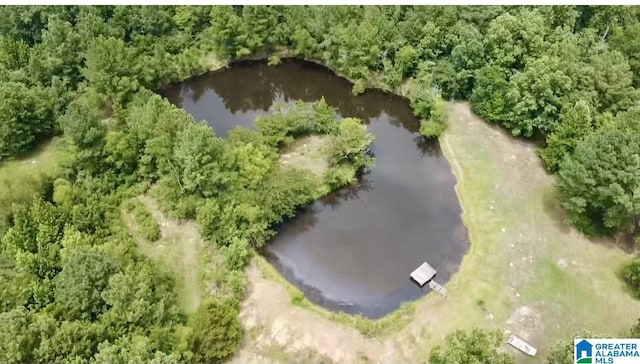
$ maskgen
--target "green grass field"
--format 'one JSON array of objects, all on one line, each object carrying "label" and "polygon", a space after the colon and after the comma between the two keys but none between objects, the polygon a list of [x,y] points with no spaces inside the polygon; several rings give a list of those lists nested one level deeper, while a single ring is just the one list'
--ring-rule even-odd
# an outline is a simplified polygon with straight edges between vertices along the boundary
[{"label": "green grass field", "polygon": [[17,158],[11,158],[4,161],[0,162],[0,183],[19,183],[23,178],[36,177],[42,174],[49,175],[53,175],[58,166],[65,148],[63,141],[58,139],[54,139],[43,142],[30,152],[23,155]]},{"label": "green grass field", "polygon": [[29,201],[41,191],[41,182],[45,177],[55,175],[65,155],[66,148],[62,140],[56,139],[44,142],[32,151],[18,158],[13,158],[0,162],[0,235],[2,232],[3,226],[3,222],[10,212],[11,204],[14,203]]},{"label": "green grass field", "polygon": [[[523,355],[517,357],[517,362],[540,362],[548,353],[548,349],[558,340],[571,340],[573,334],[583,329],[616,336],[629,328],[640,316],[640,302],[631,297],[616,274],[622,264],[631,258],[610,239],[588,239],[564,222],[564,214],[553,194],[554,177],[546,173],[539,158],[535,154],[535,145],[512,138],[497,127],[489,125],[472,114],[466,104],[456,103],[451,105],[449,128],[441,142],[445,154],[452,165],[458,181],[457,190],[464,209],[464,219],[471,235],[472,246],[462,265],[461,269],[448,286],[455,299],[446,318],[452,321],[451,328],[478,325],[489,328],[506,329],[527,339],[539,349],[538,359],[530,359]],[[485,313],[481,313],[470,303],[482,300]]]}]

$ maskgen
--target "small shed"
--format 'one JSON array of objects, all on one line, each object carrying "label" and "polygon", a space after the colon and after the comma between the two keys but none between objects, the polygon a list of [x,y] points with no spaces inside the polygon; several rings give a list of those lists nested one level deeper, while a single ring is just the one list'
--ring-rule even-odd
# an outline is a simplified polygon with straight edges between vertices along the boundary
[{"label": "small shed", "polygon": [[437,271],[431,266],[426,262],[421,265],[410,274],[411,278],[422,287],[428,282],[436,275]]}]

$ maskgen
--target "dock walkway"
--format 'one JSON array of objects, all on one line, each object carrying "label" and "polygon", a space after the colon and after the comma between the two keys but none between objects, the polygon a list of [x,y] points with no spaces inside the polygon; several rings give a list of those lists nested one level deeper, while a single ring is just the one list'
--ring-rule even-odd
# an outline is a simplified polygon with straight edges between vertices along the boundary
[{"label": "dock walkway", "polygon": [[428,284],[429,288],[446,298],[448,297],[448,292],[446,288],[433,280],[430,280]]},{"label": "dock walkway", "polygon": [[433,267],[426,262],[422,264],[410,274],[410,277],[421,287],[428,283],[429,288],[435,291],[443,296],[447,299],[448,293],[445,287],[438,283],[433,280],[437,272]]}]

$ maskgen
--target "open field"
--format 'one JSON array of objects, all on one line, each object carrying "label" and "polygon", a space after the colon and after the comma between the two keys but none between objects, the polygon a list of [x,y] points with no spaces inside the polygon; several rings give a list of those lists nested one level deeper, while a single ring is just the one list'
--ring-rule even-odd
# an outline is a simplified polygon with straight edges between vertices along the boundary
[{"label": "open field", "polygon": [[55,174],[56,168],[60,163],[64,147],[64,141],[57,139],[45,141],[28,153],[23,155],[18,158],[11,158],[0,163],[0,184],[17,183],[21,183],[24,179],[37,177],[42,174],[47,175],[51,175]]},{"label": "open field", "polygon": [[440,142],[458,180],[456,189],[463,207],[463,218],[470,232],[472,245],[460,268],[448,285],[450,300],[445,300],[436,295],[429,295],[414,304],[415,312],[412,322],[393,333],[369,338],[349,325],[330,319],[328,315],[294,305],[285,285],[269,277],[255,260],[248,269],[249,292],[240,315],[248,333],[244,348],[232,362],[244,363],[268,361],[286,363],[299,352],[308,357],[343,363],[373,362],[386,363],[412,363],[425,361],[431,348],[438,343],[451,331],[475,326],[512,332],[530,341],[540,352],[535,360],[514,351],[517,363],[544,362],[550,346],[559,340],[568,340],[574,332],[584,329],[615,335],[631,326],[640,315],[640,301],[632,299],[615,273],[630,256],[608,239],[590,240],[563,222],[563,213],[553,196],[553,176],[547,174],[532,144],[516,140],[499,128],[488,124],[471,113],[466,103],[451,103],[448,129]]}]

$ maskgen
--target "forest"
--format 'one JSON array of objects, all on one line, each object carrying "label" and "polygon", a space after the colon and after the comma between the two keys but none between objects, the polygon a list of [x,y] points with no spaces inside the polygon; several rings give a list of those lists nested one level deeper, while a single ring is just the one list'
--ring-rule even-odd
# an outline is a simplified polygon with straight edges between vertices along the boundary
[{"label": "forest", "polygon": [[[376,87],[408,97],[426,139],[446,133],[445,100],[467,100],[477,115],[539,145],[539,156],[557,181],[556,196],[567,211],[567,221],[589,236],[626,235],[640,243],[640,92],[640,8],[633,7],[547,6],[384,6],[0,6],[0,163],[22,155],[55,136],[65,141],[67,152],[56,175],[1,187],[0,200],[0,323],[0,363],[88,362],[214,362],[226,359],[239,348],[244,334],[237,317],[245,286],[243,270],[253,249],[263,246],[274,233],[273,226],[294,214],[297,208],[355,180],[358,173],[375,163],[366,150],[373,139],[356,118],[337,122],[336,112],[323,101],[280,106],[269,116],[256,120],[256,131],[237,128],[225,139],[155,93],[165,86],[211,70],[216,63],[255,58],[299,57],[321,63],[354,82],[353,94]],[[175,300],[174,279],[141,255],[121,219],[121,206],[134,214],[151,241],[159,229],[131,199],[149,189],[165,211],[178,219],[194,219],[208,243],[222,250],[226,258],[215,292],[193,315],[185,314]],[[322,181],[304,170],[279,166],[277,153],[299,136],[329,135],[331,171]],[[636,294],[640,291],[640,260],[632,260],[622,276]],[[447,362],[445,350],[432,354],[433,362]]]}]

